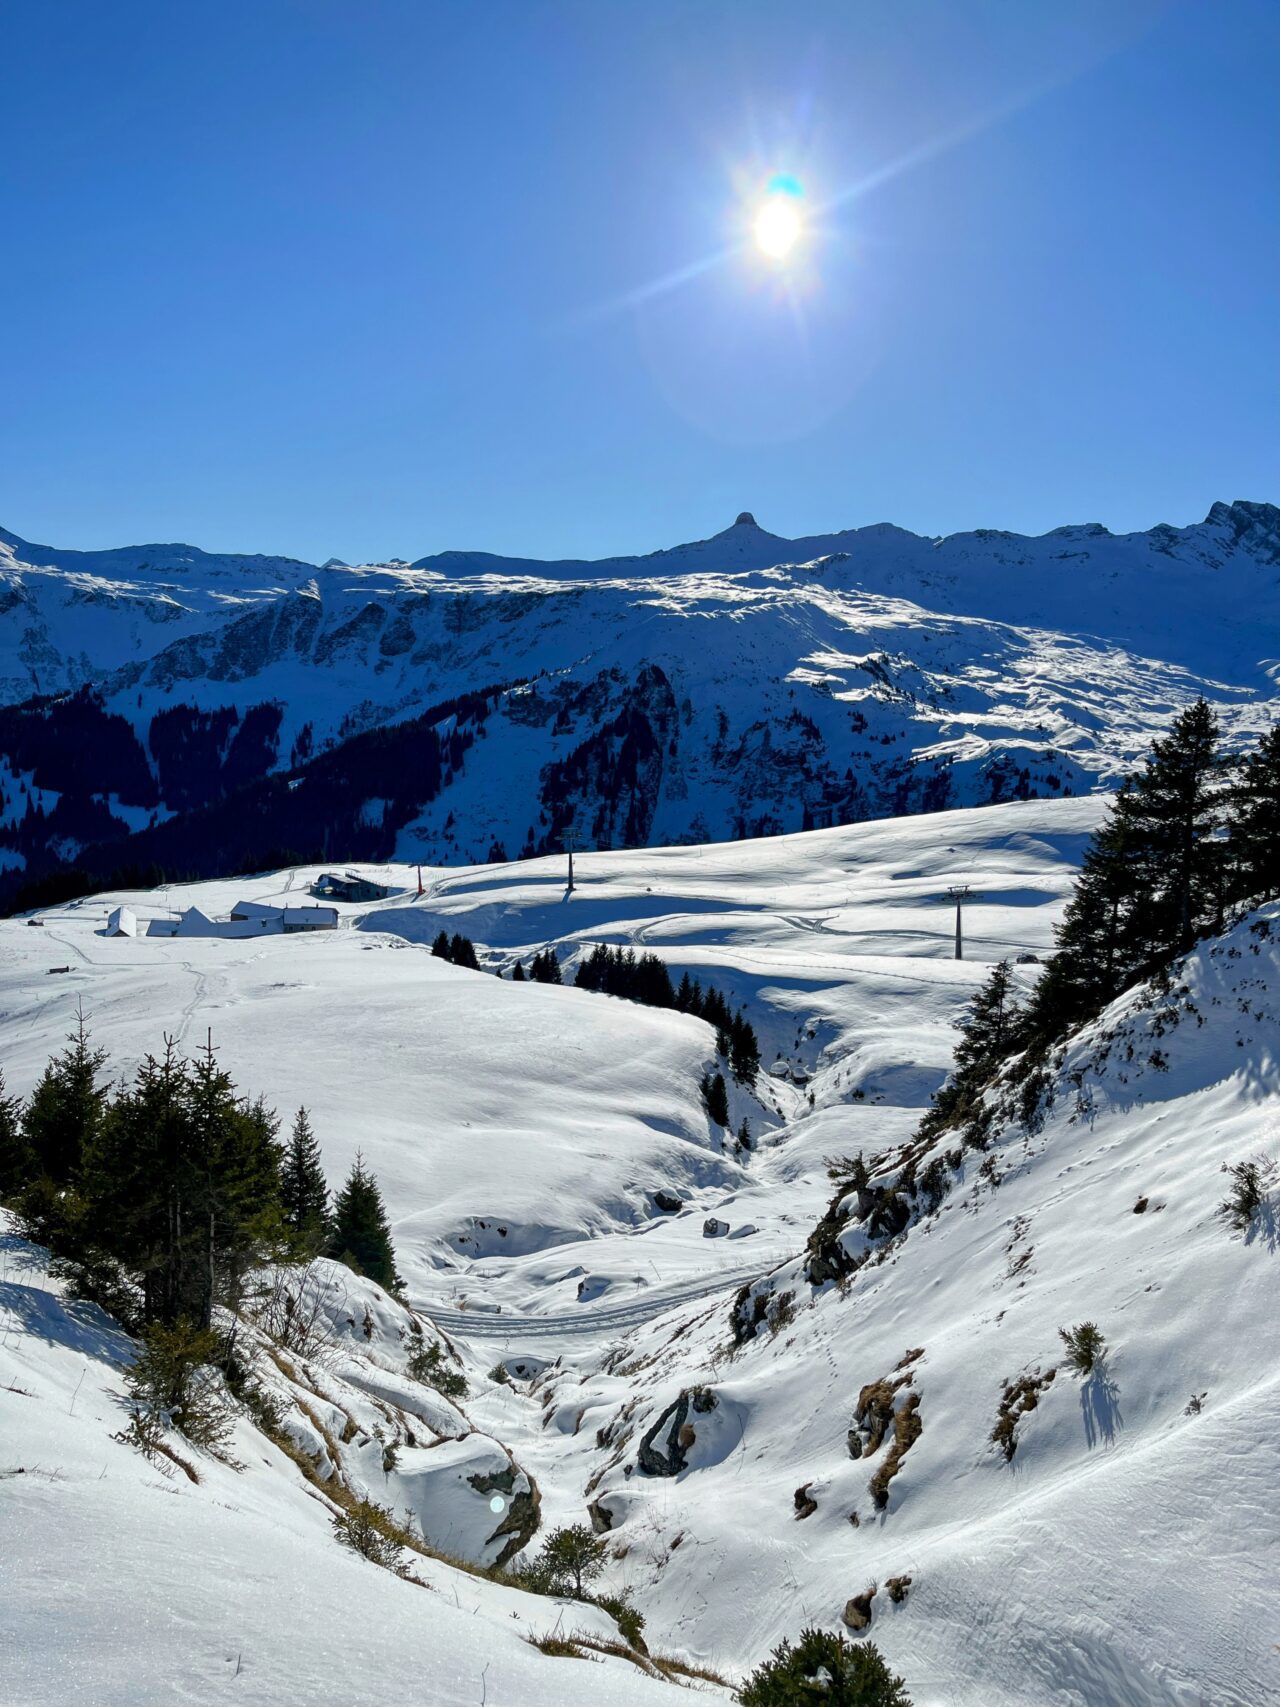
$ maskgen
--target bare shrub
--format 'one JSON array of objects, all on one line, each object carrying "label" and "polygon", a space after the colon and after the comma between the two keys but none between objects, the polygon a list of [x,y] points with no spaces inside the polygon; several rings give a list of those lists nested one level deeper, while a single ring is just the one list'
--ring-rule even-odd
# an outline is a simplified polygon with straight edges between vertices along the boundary
[{"label": "bare shrub", "polygon": [[346,1308],[347,1290],[331,1272],[327,1273],[314,1261],[301,1266],[279,1265],[264,1272],[261,1287],[246,1309],[246,1314],[279,1348],[323,1368],[333,1361],[338,1349],[331,1321]]}]

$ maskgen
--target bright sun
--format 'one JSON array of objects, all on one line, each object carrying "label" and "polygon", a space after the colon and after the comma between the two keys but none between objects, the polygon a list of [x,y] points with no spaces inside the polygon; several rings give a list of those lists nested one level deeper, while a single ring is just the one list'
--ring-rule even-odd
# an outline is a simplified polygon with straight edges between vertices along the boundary
[{"label": "bright sun", "polygon": [[766,197],[755,217],[753,231],[757,248],[770,259],[782,261],[789,255],[804,231],[800,207],[800,187],[792,178],[770,180]]}]

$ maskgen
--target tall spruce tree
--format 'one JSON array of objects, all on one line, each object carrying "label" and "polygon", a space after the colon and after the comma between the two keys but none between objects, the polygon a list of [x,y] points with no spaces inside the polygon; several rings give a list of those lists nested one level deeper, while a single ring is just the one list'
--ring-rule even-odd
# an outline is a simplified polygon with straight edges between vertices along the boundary
[{"label": "tall spruce tree", "polygon": [[1017,1003],[1010,963],[1007,959],[996,964],[982,987],[973,998],[961,1029],[962,1035],[954,1056],[955,1074],[973,1079],[988,1077],[1013,1048],[1020,1029],[1021,1013]]},{"label": "tall spruce tree", "polygon": [[335,1202],[329,1254],[389,1290],[397,1290],[403,1284],[396,1271],[391,1232],[376,1179],[366,1168],[362,1153],[358,1151],[350,1172]]},{"label": "tall spruce tree", "polygon": [[1092,1017],[1129,986],[1165,966],[1205,932],[1221,927],[1226,896],[1227,848],[1220,836],[1224,806],[1216,718],[1202,699],[1175,719],[1168,736],[1155,742],[1145,765],[1120,791],[1089,849],[1057,934],[1057,950],[1040,983],[1030,1010],[1029,1029],[1039,1040],[1050,1040]]},{"label": "tall spruce tree", "polygon": [[328,1241],[329,1193],[322,1166],[320,1147],[312,1129],[305,1106],[297,1111],[285,1153],[281,1176],[281,1202],[283,1217],[293,1243],[301,1255],[314,1256],[322,1251]]},{"label": "tall spruce tree", "polygon": [[960,1040],[956,1047],[952,1073],[937,1093],[918,1130],[923,1137],[969,1122],[971,1134],[970,1142],[981,1147],[985,1141],[981,1095],[1003,1060],[1020,1046],[1024,1035],[1024,1014],[1019,1007],[1009,960],[997,963],[971,1002],[960,1024]]},{"label": "tall spruce tree", "polygon": [[1229,798],[1230,854],[1230,890],[1233,900],[1270,900],[1280,893],[1280,724],[1263,735],[1256,749],[1244,759]]},{"label": "tall spruce tree", "polygon": [[3,1072],[0,1070],[0,1202],[11,1201],[31,1182],[34,1169],[34,1156],[22,1126],[20,1098],[7,1095]]},{"label": "tall spruce tree", "polygon": [[1225,850],[1218,834],[1222,820],[1223,794],[1219,785],[1222,772],[1217,718],[1203,698],[1175,719],[1168,736],[1154,742],[1150,758],[1118,805],[1129,816],[1129,831],[1141,864],[1141,886],[1134,924],[1147,970],[1187,951],[1204,931],[1222,928]]},{"label": "tall spruce tree", "polygon": [[83,1013],[78,1010],[75,1030],[67,1036],[68,1047],[52,1059],[30,1097],[23,1119],[24,1134],[31,1149],[35,1171],[59,1188],[69,1186],[77,1176],[84,1151],[101,1126],[108,1100],[108,1083],[99,1077],[107,1059],[105,1051],[92,1049]]},{"label": "tall spruce tree", "polygon": [[758,1041],[754,1029],[747,1020],[743,1011],[739,1010],[733,1017],[728,1028],[729,1058],[734,1077],[741,1083],[753,1086],[760,1066],[760,1054]]},{"label": "tall spruce tree", "polygon": [[167,1039],[163,1056],[146,1058],[132,1082],[116,1098],[86,1154],[82,1178],[88,1241],[109,1253],[141,1282],[146,1321],[172,1323],[185,1317],[198,1329],[208,1327],[216,1301],[235,1297],[245,1269],[268,1253],[279,1238],[280,1151],[275,1118],[261,1101],[251,1104],[238,1097],[229,1075],[218,1065],[211,1043],[193,1065],[180,1056],[173,1039]]},{"label": "tall spruce tree", "polygon": [[717,1071],[714,1075],[704,1074],[701,1084],[701,1091],[704,1104],[709,1117],[716,1124],[726,1128],[729,1124],[730,1114],[726,1084],[723,1074]]},{"label": "tall spruce tree", "polygon": [[455,933],[450,940],[448,957],[456,965],[466,969],[479,970],[479,964],[472,941],[460,933]]},{"label": "tall spruce tree", "polygon": [[559,960],[554,948],[549,947],[533,957],[530,967],[530,977],[532,981],[559,985],[563,981]]}]

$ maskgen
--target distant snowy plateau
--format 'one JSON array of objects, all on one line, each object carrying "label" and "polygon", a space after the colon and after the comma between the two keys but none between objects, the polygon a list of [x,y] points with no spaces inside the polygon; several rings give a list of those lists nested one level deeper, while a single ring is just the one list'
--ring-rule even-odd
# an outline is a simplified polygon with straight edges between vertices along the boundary
[{"label": "distant snowy plateau", "polygon": [[[1264,906],[1195,948],[1166,990],[1133,989],[1066,1042],[1032,1117],[995,1119],[985,1150],[954,1151],[945,1194],[887,1235],[854,1218],[839,1235],[861,1266],[815,1279],[810,1237],[832,1201],[831,1160],[863,1154],[875,1180],[895,1182],[905,1147],[950,1068],[960,1017],[997,960],[1030,991],[1110,789],[1178,709],[1203,693],[1236,747],[1272,723],[1280,694],[1280,509],[1236,502],[1197,525],[1117,538],[1096,527],[925,540],[887,527],[786,542],[742,519],[714,539],[642,559],[551,565],[460,555],[353,569],[157,546],[77,555],[0,535],[0,871],[47,893],[0,923],[0,1067],[25,1097],[82,1010],[117,1075],[163,1044],[213,1044],[240,1087],[290,1117],[305,1102],[334,1185],[361,1149],[386,1198],[405,1302],[332,1262],[316,1264],[301,1352],[244,1331],[275,1433],[237,1413],[233,1467],[199,1453],[196,1483],[119,1441],[132,1344],[0,1216],[0,1701],[39,1707],[235,1702],[243,1707],[661,1707],[699,1689],[716,1702],[804,1624],[866,1635],[903,1676],[914,1707],[1259,1707],[1280,1699],[1280,1252],[1273,1163],[1280,1159],[1280,902]],[[712,1122],[701,1086],[719,1057],[706,1021],[571,986],[597,943],[652,952],[744,1008],[761,1043],[756,1084],[729,1083],[730,1126]],[[624,1653],[601,1606],[537,1595],[471,1572],[572,1523],[590,1524],[610,1548],[601,1589],[631,1595],[654,1653],[723,1675],[725,1686]],[[148,921],[292,906],[331,868],[367,879],[369,900],[334,899],[337,928],[251,937],[146,935]],[[408,1582],[335,1544],[328,1487],[390,1507],[427,1545]],[[1223,1220],[1224,1167],[1260,1157],[1271,1195],[1245,1233]],[[410,1376],[411,1347],[438,1344],[469,1387],[453,1399]],[[1067,1366],[1059,1330],[1086,1321],[1106,1335],[1107,1357],[1085,1376]],[[478,972],[431,954],[441,929],[474,941]],[[552,945],[564,986],[509,978]],[[964,960],[954,959],[951,889],[967,886]],[[560,844],[571,829],[580,849],[572,892]],[[122,906],[136,934],[108,934]]]}]

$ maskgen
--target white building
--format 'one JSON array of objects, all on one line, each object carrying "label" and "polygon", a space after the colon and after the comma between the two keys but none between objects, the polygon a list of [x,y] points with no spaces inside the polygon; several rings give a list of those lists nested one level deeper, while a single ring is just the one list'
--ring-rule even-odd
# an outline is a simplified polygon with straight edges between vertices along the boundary
[{"label": "white building", "polygon": [[254,902],[240,902],[227,920],[214,920],[197,908],[192,906],[175,919],[157,919],[150,921],[147,936],[185,937],[206,937],[243,939],[272,934],[290,934],[302,931],[336,929],[338,921],[337,908],[321,906],[272,906]]},{"label": "white building", "polygon": [[133,938],[137,933],[137,925],[136,916],[129,907],[121,905],[110,912],[104,934],[110,937],[128,936]]}]

